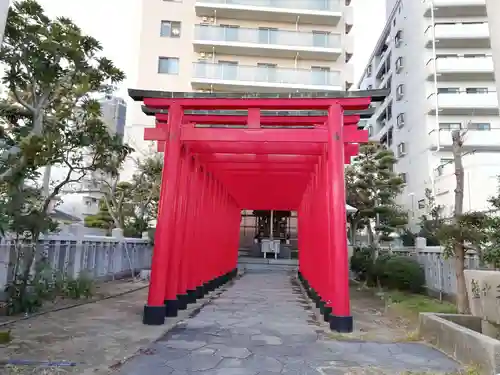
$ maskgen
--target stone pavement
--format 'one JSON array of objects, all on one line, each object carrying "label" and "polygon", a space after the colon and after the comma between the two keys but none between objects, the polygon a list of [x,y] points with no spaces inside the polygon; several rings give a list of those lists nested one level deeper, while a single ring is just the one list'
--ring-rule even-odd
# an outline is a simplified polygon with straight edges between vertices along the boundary
[{"label": "stone pavement", "polygon": [[291,285],[291,275],[284,272],[249,272],[217,299],[203,308],[200,313],[177,326],[161,339],[125,363],[119,370],[119,375],[142,375],[146,374],[177,375],[197,374],[204,375],[252,375],[287,374],[292,375],[335,374],[399,374],[408,371],[421,373],[429,372],[433,374],[455,372],[459,368],[457,364],[440,352],[422,344],[414,343],[389,343],[336,341],[331,339],[312,319],[310,313],[299,301],[302,297]]}]

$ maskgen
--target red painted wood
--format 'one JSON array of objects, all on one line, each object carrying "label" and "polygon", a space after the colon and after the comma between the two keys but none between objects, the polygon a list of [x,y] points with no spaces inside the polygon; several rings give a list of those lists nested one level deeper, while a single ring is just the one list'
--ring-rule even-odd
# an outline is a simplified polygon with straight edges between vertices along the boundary
[{"label": "red painted wood", "polygon": [[[359,116],[343,116],[343,110],[359,110],[368,108],[370,98],[342,99],[209,99],[145,99],[144,104],[150,108],[169,109],[169,114],[156,114],[156,127],[145,129],[145,140],[157,141],[158,150],[165,152],[165,166],[162,176],[161,194],[148,304],[152,306],[161,306],[164,300],[172,299],[229,272],[236,267],[240,232],[241,209],[260,210],[298,210],[300,271],[337,316],[346,316],[350,314],[347,268],[347,249],[344,174],[344,165],[359,152],[359,143],[368,142],[368,131],[356,129]],[[295,117],[261,116],[263,109],[278,110],[328,110],[328,116]],[[247,109],[249,116],[182,115],[188,109]],[[195,124],[222,124],[245,125],[245,128],[198,128]],[[314,125],[314,128],[298,129],[292,125]],[[283,125],[289,128],[275,128]]]},{"label": "red painted wood", "polygon": [[243,110],[251,108],[256,108],[268,110],[327,110],[331,105],[340,104],[344,110],[366,110],[371,102],[371,98],[281,98],[277,99],[269,98],[230,99],[226,98],[177,98],[173,99],[165,98],[145,98],[143,102],[145,106],[154,109],[166,109],[175,104],[182,106],[184,109],[191,110],[205,109],[210,110],[214,109],[223,110],[239,109]]}]

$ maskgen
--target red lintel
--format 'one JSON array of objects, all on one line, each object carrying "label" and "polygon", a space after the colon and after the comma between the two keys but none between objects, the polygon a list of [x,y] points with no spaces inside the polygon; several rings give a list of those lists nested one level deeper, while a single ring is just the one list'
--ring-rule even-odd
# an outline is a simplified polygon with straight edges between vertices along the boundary
[{"label": "red lintel", "polygon": [[268,155],[246,154],[205,154],[200,157],[200,161],[211,163],[224,163],[228,162],[249,163],[261,162],[272,163],[289,163],[314,164],[318,162],[318,157],[309,155]]},{"label": "red lintel", "polygon": [[[282,142],[305,143],[326,143],[328,140],[328,130],[325,128],[307,129],[252,129],[244,128],[240,129],[222,128],[199,128],[183,127],[181,133],[181,140],[187,142]],[[368,142],[368,131],[364,130],[359,130],[356,125],[344,126],[343,138],[345,143],[363,143]],[[167,138],[167,131],[162,128],[146,128],[144,133],[144,139],[148,141],[165,141]]]},{"label": "red lintel", "polygon": [[177,98],[173,99],[163,98],[144,98],[144,105],[153,109],[167,109],[175,103],[179,104],[185,109],[208,109],[212,110],[233,109],[243,109],[254,108],[278,110],[299,110],[303,109],[316,110],[327,110],[331,105],[340,104],[344,110],[362,110],[367,109],[372,100],[369,96],[364,98],[257,98],[234,99],[224,98]]},{"label": "red lintel", "polygon": [[[261,116],[260,121],[261,125],[280,126],[301,126],[321,124],[325,123],[327,119],[327,116]],[[242,125],[246,125],[248,120],[247,116],[227,115],[184,115],[183,118],[184,122],[189,122],[195,124],[213,124]],[[344,117],[344,125],[357,124],[360,119],[360,115],[349,115]],[[158,122],[166,123],[168,120],[168,114],[156,114],[155,117]]]}]

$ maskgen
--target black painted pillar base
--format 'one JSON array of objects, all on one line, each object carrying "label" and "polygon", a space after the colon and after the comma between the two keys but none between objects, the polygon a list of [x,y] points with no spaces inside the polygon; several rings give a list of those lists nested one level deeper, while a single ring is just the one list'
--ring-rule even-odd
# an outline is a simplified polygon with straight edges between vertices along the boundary
[{"label": "black painted pillar base", "polygon": [[163,325],[165,322],[165,306],[151,306],[146,305],[144,306],[143,319],[143,324],[148,325]]},{"label": "black painted pillar base", "polygon": [[212,291],[211,286],[211,285],[210,281],[203,283],[204,296],[205,295],[206,295]]},{"label": "black painted pillar base", "polygon": [[165,303],[165,316],[168,317],[177,317],[178,313],[178,305],[179,307],[178,300],[176,299],[174,300],[166,300]]},{"label": "black painted pillar base", "polygon": [[197,286],[196,289],[196,297],[197,299],[201,299],[203,298],[205,294],[204,291],[204,287],[202,286]]},{"label": "black painted pillar base", "polygon": [[186,294],[179,294],[178,296],[177,294],[178,306],[178,310],[185,310],[187,309],[188,301],[188,295]]},{"label": "black painted pillar base", "polygon": [[195,290],[187,290],[188,302],[189,304],[194,303],[196,302],[197,298],[197,291]]},{"label": "black painted pillar base", "polygon": [[336,331],[340,333],[351,333],[353,330],[353,320],[352,316],[342,316],[330,315],[329,322],[330,328],[332,331]]}]

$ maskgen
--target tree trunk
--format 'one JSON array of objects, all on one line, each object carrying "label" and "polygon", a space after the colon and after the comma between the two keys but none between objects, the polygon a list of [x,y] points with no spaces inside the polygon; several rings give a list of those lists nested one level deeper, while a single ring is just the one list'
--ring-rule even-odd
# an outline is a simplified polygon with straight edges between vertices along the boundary
[{"label": "tree trunk", "polygon": [[[463,138],[460,130],[454,130],[452,133],[452,149],[454,160],[456,183],[454,202],[454,219],[455,225],[459,226],[459,220],[463,212],[464,186],[464,171],[462,157]],[[465,314],[469,312],[469,308],[467,292],[464,273],[465,265],[465,245],[463,240],[456,238],[454,246],[454,261],[457,284],[457,309],[459,313]]]},{"label": "tree trunk", "polygon": [[456,301],[457,309],[458,313],[463,314],[469,314],[469,306],[467,292],[466,283],[464,274],[465,262],[465,248],[463,244],[457,243],[454,249],[454,264],[455,266],[457,294]]}]

